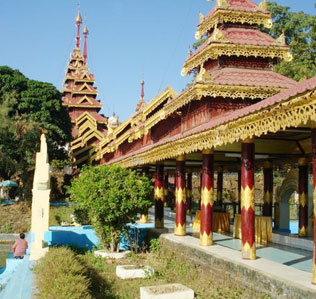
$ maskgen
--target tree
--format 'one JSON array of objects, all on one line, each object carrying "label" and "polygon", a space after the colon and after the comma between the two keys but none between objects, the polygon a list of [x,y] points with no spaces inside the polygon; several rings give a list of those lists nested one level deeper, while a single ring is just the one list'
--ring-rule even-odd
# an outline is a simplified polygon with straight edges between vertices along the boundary
[{"label": "tree", "polygon": [[80,209],[85,209],[88,213],[89,218],[97,233],[100,239],[107,248],[111,248],[112,251],[117,250],[121,234],[126,231],[128,223],[132,223],[136,221],[137,213],[145,213],[152,204],[152,194],[153,188],[150,179],[133,171],[114,165],[110,166],[103,165],[99,166],[90,166],[83,168],[79,176],[72,181],[72,186],[68,189],[70,196],[70,200],[78,204]]},{"label": "tree", "polygon": [[[303,12],[290,12],[290,7],[278,5],[276,2],[268,2],[268,9],[270,12],[272,17],[273,25],[271,29],[261,28],[262,30],[275,38],[279,37],[280,35],[284,33],[286,38],[286,42],[293,56],[292,62],[278,61],[274,67],[274,71],[296,80],[306,79],[312,77],[316,74],[316,16],[307,14]],[[197,49],[205,40],[205,38],[198,41],[192,45],[192,49]]]},{"label": "tree", "polygon": [[71,123],[66,109],[62,106],[61,99],[61,93],[51,84],[28,79],[20,72],[3,65],[0,69],[0,178],[8,179],[13,176],[18,177],[22,180],[24,194],[27,193],[25,189],[30,189],[35,154],[39,148],[40,136],[43,131],[47,135],[49,154],[50,159],[63,159],[68,158],[63,146],[71,139]]},{"label": "tree", "polygon": [[271,29],[266,30],[266,32],[274,37],[279,37],[283,32],[285,35],[287,44],[289,45],[294,60],[290,62],[281,61],[275,65],[274,70],[279,73],[296,80],[306,79],[312,77],[316,74],[316,16],[307,14],[303,12],[290,12],[290,7],[278,5],[276,2],[268,2],[268,9],[271,13],[273,24]]}]

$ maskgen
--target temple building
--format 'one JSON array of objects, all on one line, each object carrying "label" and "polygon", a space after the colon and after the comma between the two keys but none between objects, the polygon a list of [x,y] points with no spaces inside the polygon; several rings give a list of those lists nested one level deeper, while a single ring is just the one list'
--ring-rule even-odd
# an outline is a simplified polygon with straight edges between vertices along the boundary
[{"label": "temple building", "polygon": [[[99,124],[95,117],[95,128],[89,116],[81,116],[87,113],[96,116],[98,110],[92,90],[93,80],[89,83],[79,80],[87,67],[78,47],[74,50],[67,74],[64,103],[69,99],[73,122],[80,125],[73,131],[78,136],[73,143],[74,151],[82,159],[81,153],[90,152],[90,161],[101,164],[118,164],[124,167],[143,170],[151,169],[154,174],[155,210],[155,224],[157,228],[164,226],[164,212],[169,177],[174,176],[175,216],[175,236],[186,236],[186,214],[191,208],[192,172],[200,176],[200,209],[196,215],[201,246],[212,246],[214,231],[226,231],[219,223],[229,223],[229,214],[225,212],[222,197],[223,182],[227,173],[234,173],[238,179],[238,195],[234,207],[234,237],[241,239],[241,255],[243,259],[256,260],[256,243],[264,245],[271,241],[273,220],[275,229],[284,228],[281,219],[285,209],[281,202],[273,201],[273,171],[288,165],[297,170],[297,188],[299,200],[299,239],[314,235],[314,256],[316,248],[316,202],[316,77],[299,83],[273,71],[273,66],[280,60],[291,61],[292,57],[283,34],[276,39],[261,31],[262,26],[269,27],[273,24],[265,0],[258,4],[251,0],[217,0],[215,5],[206,16],[201,15],[195,38],[202,39],[201,45],[193,52],[189,53],[182,70],[182,75],[195,74],[194,81],[178,95],[170,86],[146,104],[142,96],[134,115],[124,122],[114,127],[106,134],[106,120],[104,119],[104,131],[94,130]],[[264,179],[263,186],[263,208],[261,214],[255,213],[255,171],[262,171]],[[308,192],[308,166],[313,167],[313,183],[314,195]],[[91,103],[80,106],[83,96],[75,92],[82,87]],[[313,271],[312,282],[316,284],[316,255],[313,261]],[[214,181],[215,173],[217,178],[217,196],[214,195]],[[85,136],[99,132],[100,136],[90,139]],[[82,111],[91,106],[91,112]],[[81,119],[85,120],[87,125],[81,125]],[[93,151],[90,146],[95,145]]]},{"label": "temple building", "polygon": [[90,152],[94,150],[94,146],[104,139],[107,134],[107,129],[108,119],[99,113],[102,106],[101,102],[97,98],[98,92],[95,86],[95,78],[93,74],[89,73],[89,68],[87,63],[88,51],[87,45],[88,29],[86,24],[83,29],[84,43],[83,54],[80,47],[82,17],[81,16],[79,10],[76,19],[77,32],[76,39],[76,45],[71,55],[67,68],[62,91],[64,96],[62,100],[64,104],[68,109],[72,124],[72,134],[73,140],[70,145],[71,155],[76,166],[80,166],[90,162]]}]

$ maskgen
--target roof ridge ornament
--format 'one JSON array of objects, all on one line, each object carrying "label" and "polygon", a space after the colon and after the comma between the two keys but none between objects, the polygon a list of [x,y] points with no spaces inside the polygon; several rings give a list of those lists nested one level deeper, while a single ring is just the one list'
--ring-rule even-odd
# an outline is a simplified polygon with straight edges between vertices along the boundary
[{"label": "roof ridge ornament", "polygon": [[228,0],[217,0],[217,7],[225,8],[229,8],[230,6],[228,2],[226,1]]},{"label": "roof ridge ornament", "polygon": [[275,39],[274,43],[275,45],[286,46],[286,41],[285,32],[283,31],[281,35],[276,39]]},{"label": "roof ridge ornament", "polygon": [[214,83],[214,82],[212,77],[204,67],[202,64],[200,67],[200,70],[195,79],[195,83]]},{"label": "roof ridge ornament", "polygon": [[258,5],[257,10],[260,11],[266,11],[268,6],[267,5],[267,0],[262,0],[262,2]]},{"label": "roof ridge ornament", "polygon": [[204,22],[205,18],[205,17],[200,11],[199,16],[199,22],[200,24]]},{"label": "roof ridge ornament", "polygon": [[216,27],[215,27],[213,32],[209,39],[208,44],[213,41],[218,42],[228,42],[228,41],[225,36],[223,32],[219,29],[218,28],[216,24]]}]

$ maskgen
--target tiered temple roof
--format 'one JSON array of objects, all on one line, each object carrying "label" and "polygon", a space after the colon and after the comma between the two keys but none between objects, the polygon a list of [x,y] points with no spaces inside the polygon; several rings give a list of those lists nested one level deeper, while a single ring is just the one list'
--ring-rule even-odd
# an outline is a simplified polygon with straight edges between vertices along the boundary
[{"label": "tiered temple roof", "polygon": [[[217,0],[215,6],[206,16],[200,15],[200,23],[197,29],[196,37],[206,39],[194,52],[190,52],[182,70],[182,76],[195,72],[195,78],[191,85],[178,95],[169,89],[147,104],[137,113],[117,128],[99,144],[94,158],[102,162],[119,161],[130,155],[135,155],[143,148],[158,146],[177,136],[184,136],[195,130],[203,127],[206,123],[218,121],[225,115],[261,101],[296,85],[295,81],[273,71],[273,65],[280,59],[291,60],[292,58],[283,35],[276,39],[260,31],[260,26],[271,27],[272,23],[270,14],[267,9],[265,0],[259,6],[253,0]],[[155,155],[150,160],[155,162]]]},{"label": "tiered temple roof", "polygon": [[84,49],[82,54],[80,46],[80,26],[82,22],[80,11],[76,18],[77,32],[76,45],[70,57],[66,72],[63,89],[63,105],[67,107],[73,126],[72,131],[72,135],[74,139],[71,145],[71,150],[74,161],[77,165],[85,164],[90,158],[90,154],[94,148],[107,134],[107,118],[98,113],[102,107],[101,102],[97,99],[98,91],[95,85],[95,78],[93,74],[89,73],[89,68],[87,64],[87,40],[88,30],[86,24],[83,30],[84,38]]}]

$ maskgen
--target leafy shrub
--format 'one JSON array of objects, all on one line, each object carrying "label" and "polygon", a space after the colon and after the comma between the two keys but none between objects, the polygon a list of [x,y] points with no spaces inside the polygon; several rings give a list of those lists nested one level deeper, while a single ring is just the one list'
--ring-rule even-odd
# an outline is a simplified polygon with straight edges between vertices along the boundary
[{"label": "leafy shrub", "polygon": [[71,250],[63,247],[51,248],[49,252],[41,259],[34,269],[36,274],[39,291],[38,297],[46,299],[79,299],[77,298],[88,299],[92,298],[89,292],[90,281],[87,275],[85,267]]},{"label": "leafy shrub", "polygon": [[146,213],[152,202],[152,195],[153,187],[150,179],[133,171],[115,165],[107,166],[103,165],[98,167],[89,166],[84,168],[78,177],[73,180],[70,189],[69,187],[70,200],[78,204],[80,208],[88,212],[89,218],[103,244],[112,250],[117,250],[121,234],[127,230],[126,224],[137,221],[137,213]]}]

